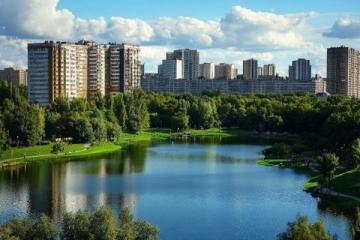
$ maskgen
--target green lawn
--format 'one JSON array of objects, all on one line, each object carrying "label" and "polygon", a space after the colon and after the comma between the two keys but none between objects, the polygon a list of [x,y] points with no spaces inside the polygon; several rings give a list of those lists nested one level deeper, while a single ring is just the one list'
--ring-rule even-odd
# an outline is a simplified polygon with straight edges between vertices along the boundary
[{"label": "green lawn", "polygon": [[264,159],[266,160],[261,160],[257,162],[258,165],[265,166],[283,167],[288,167],[289,165],[289,161],[284,159]]},{"label": "green lawn", "polygon": [[335,191],[351,195],[358,197],[360,197],[360,172],[355,170],[353,170],[338,175],[331,181],[330,185]]}]

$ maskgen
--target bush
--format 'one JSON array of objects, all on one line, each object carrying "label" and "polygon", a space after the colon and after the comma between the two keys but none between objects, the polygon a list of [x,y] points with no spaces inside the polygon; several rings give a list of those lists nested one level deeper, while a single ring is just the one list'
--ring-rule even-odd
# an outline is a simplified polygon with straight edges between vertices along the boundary
[{"label": "bush", "polygon": [[56,154],[63,152],[64,152],[65,148],[65,143],[62,141],[59,141],[55,142],[52,146],[52,148],[51,153]]}]

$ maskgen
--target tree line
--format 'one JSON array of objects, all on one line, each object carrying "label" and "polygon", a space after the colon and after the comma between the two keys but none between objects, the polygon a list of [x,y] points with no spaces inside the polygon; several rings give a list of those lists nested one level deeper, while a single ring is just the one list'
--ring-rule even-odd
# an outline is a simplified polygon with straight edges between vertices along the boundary
[{"label": "tree line", "polygon": [[67,240],[149,240],[157,240],[159,232],[158,228],[143,220],[135,220],[128,209],[122,209],[118,219],[115,218],[110,208],[104,207],[92,213],[84,211],[79,211],[75,213],[65,213],[62,222],[59,226],[52,221],[48,216],[43,214],[37,218],[29,219],[30,218],[19,219],[15,218],[5,223],[0,226],[0,239],[5,240],[54,240],[58,239]]},{"label": "tree line", "polygon": [[5,149],[10,146],[32,146],[40,143],[45,140],[49,141],[59,138],[71,138],[74,143],[90,143],[96,141],[113,141],[119,138],[121,132],[136,133],[146,128],[166,128],[176,132],[184,131],[190,128],[197,129],[205,129],[217,127],[230,128],[238,128],[260,132],[284,132],[300,134],[309,133],[317,138],[311,144],[320,149],[328,149],[340,155],[344,160],[351,151],[353,144],[360,136],[360,100],[339,96],[330,97],[327,101],[320,100],[315,95],[305,94],[279,95],[275,94],[265,95],[225,95],[215,91],[204,92],[202,96],[194,96],[189,94],[175,95],[163,93],[145,93],[139,90],[129,93],[122,93],[103,97],[98,93],[94,100],[76,99],[70,101],[66,99],[58,99],[47,107],[42,107],[36,104],[29,104],[27,100],[26,91],[5,81],[0,81],[0,148]]}]

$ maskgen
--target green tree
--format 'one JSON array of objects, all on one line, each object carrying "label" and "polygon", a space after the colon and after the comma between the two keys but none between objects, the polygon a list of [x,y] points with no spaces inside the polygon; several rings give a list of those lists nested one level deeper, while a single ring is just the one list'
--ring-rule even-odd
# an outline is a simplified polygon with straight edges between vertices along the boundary
[{"label": "green tree", "polygon": [[324,225],[321,221],[315,222],[317,223],[312,224],[308,221],[307,217],[299,216],[296,221],[288,223],[288,226],[287,231],[278,235],[278,240],[332,240],[333,238],[326,230]]},{"label": "green tree", "polygon": [[360,139],[358,139],[360,138],[356,139],[353,143],[351,147],[351,155],[353,164],[359,171],[360,169]]},{"label": "green tree", "polygon": [[328,153],[327,154],[323,154],[322,156],[318,158],[318,169],[324,178],[327,184],[328,186],[329,184],[329,183],[333,178],[335,174],[335,172],[339,164],[339,158],[336,154],[332,154]]},{"label": "green tree", "polygon": [[0,154],[1,156],[1,152],[7,149],[8,147],[8,136],[7,132],[3,126],[2,120],[0,118]]},{"label": "green tree", "polygon": [[36,240],[56,240],[59,233],[59,231],[57,228],[53,223],[49,217],[45,215],[41,215],[39,219],[34,223],[31,229],[30,237],[27,239]]},{"label": "green tree", "polygon": [[87,118],[83,117],[78,117],[80,118],[75,119],[73,131],[73,138],[74,142],[79,143],[89,143],[93,142],[94,138],[94,133],[92,127],[92,126]]},{"label": "green tree", "polygon": [[90,224],[90,230],[92,237],[92,239],[101,240],[112,240],[116,239],[117,233],[117,224],[110,209],[106,207],[103,207],[93,214]]},{"label": "green tree", "polygon": [[72,240],[85,239],[83,240],[91,239],[90,224],[92,215],[87,212],[79,211],[75,214],[65,213],[63,219],[62,233],[63,237],[64,240]]}]

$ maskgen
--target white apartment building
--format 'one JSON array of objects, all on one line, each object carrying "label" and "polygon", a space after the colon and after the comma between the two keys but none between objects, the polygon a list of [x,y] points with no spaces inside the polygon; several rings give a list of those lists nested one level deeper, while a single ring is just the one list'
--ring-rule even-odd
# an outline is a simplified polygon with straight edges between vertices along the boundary
[{"label": "white apartment building", "polygon": [[213,63],[204,63],[199,65],[199,76],[200,78],[209,79],[214,79],[215,77],[215,64]]},{"label": "white apartment building", "polygon": [[183,79],[183,64],[181,60],[175,60],[177,59],[173,60],[163,60],[161,65],[158,66],[158,74],[162,77],[170,79]]},{"label": "white apartment building", "polygon": [[217,79],[221,79],[232,80],[237,78],[237,70],[233,64],[220,63],[220,64],[215,66],[215,78]]}]

